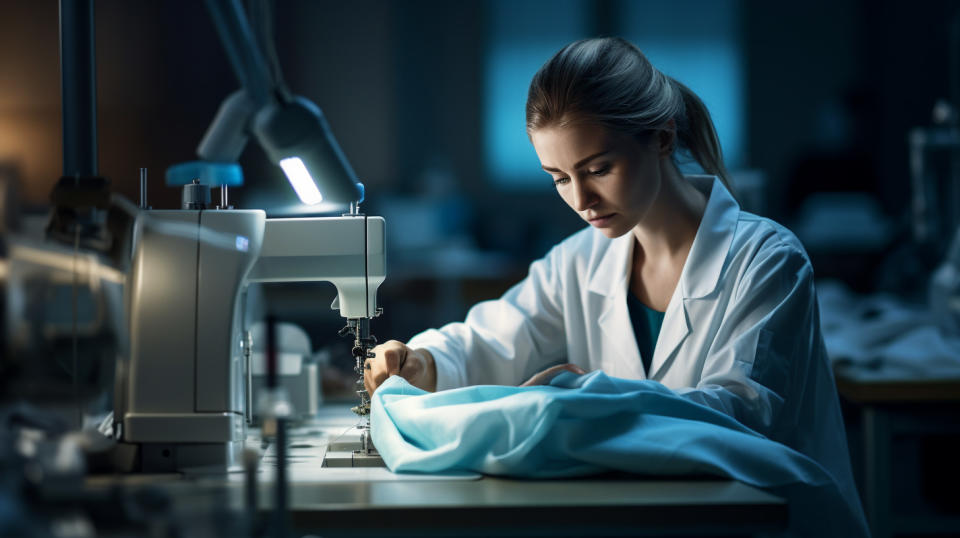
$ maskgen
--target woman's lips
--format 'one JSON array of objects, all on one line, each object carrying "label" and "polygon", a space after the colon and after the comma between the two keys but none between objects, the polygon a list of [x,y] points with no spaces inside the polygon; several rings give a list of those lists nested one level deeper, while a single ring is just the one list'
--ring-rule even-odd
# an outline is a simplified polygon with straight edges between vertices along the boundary
[{"label": "woman's lips", "polygon": [[588,219],[589,223],[594,226],[600,228],[606,227],[615,215],[615,212],[610,214],[604,215]]}]

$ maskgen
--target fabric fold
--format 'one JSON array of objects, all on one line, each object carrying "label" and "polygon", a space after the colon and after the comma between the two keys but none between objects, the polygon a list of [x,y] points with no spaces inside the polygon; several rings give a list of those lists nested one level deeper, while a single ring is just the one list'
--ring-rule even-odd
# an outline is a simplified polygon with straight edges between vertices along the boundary
[{"label": "fabric fold", "polygon": [[845,498],[835,478],[816,461],[784,445],[765,438],[725,414],[687,400],[655,381],[612,378],[597,370],[587,375],[561,374],[549,386],[523,387],[480,385],[433,393],[424,392],[394,375],[374,392],[371,414],[372,440],[389,468],[395,472],[422,472],[469,471],[509,477],[548,478],[581,476],[615,470],[651,476],[708,474],[734,479],[788,499],[791,533],[863,536],[869,535],[859,500]]}]

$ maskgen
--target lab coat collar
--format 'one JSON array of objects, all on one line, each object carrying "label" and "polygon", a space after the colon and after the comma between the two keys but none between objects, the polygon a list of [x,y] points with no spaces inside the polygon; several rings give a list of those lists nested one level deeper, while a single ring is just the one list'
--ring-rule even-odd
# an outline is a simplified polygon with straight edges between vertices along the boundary
[{"label": "lab coat collar", "polygon": [[588,284],[588,290],[597,295],[602,302],[601,312],[597,321],[613,356],[603,357],[603,368],[613,376],[629,378],[644,378],[646,374],[643,369],[626,303],[627,284],[635,235],[628,233],[623,236],[614,239],[592,269],[592,276]]},{"label": "lab coat collar", "polygon": [[[721,274],[733,236],[739,214],[739,206],[720,180],[714,176],[687,176],[688,180],[708,197],[707,205],[688,257],[681,274],[680,281],[669,303],[652,362],[650,372],[645,372],[645,377],[656,379],[656,375],[670,359],[691,330],[686,302],[706,297],[713,292],[719,283]],[[606,305],[598,320],[603,331],[608,337],[621,344],[617,350],[626,364],[635,366],[637,370],[642,370],[635,341],[623,338],[633,333],[626,304],[627,283],[634,244],[634,234],[630,233],[615,239],[595,266],[588,287],[589,291],[606,297]]]},{"label": "lab coat collar", "polygon": [[648,377],[659,380],[676,356],[676,351],[691,331],[690,311],[701,300],[708,299],[718,286],[739,217],[739,206],[722,182],[716,176],[687,176],[688,180],[708,197],[706,207],[676,288],[668,306],[651,365]]},{"label": "lab coat collar", "polygon": [[702,298],[712,293],[718,287],[722,270],[735,232],[740,210],[739,205],[717,176],[686,176],[692,184],[708,196],[707,205],[690,251],[681,274],[679,285],[684,299],[695,299]]},{"label": "lab coat collar", "polygon": [[612,240],[612,244],[606,250],[594,269],[588,287],[590,291],[604,296],[611,297],[626,289],[626,282],[629,275],[634,240],[634,236],[632,232]]}]

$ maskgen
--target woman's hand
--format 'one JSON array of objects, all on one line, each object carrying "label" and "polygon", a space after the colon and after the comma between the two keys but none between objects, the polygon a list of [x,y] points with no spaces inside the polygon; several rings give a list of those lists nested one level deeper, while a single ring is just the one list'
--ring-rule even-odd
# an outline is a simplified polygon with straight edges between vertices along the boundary
[{"label": "woman's hand", "polygon": [[436,390],[436,367],[432,356],[426,349],[413,349],[396,340],[390,340],[372,349],[376,357],[367,360],[365,364],[364,381],[365,388],[370,395],[391,375],[399,375],[407,380],[410,384],[431,392]]},{"label": "woman's hand", "polygon": [[578,375],[582,375],[587,373],[580,367],[571,363],[566,363],[548,368],[534,375],[520,386],[524,386],[547,385],[555,377],[564,371],[568,371]]}]

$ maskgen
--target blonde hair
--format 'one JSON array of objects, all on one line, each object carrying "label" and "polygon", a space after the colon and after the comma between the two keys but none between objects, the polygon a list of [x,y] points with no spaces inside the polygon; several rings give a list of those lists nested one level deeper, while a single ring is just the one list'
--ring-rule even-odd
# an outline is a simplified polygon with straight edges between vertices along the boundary
[{"label": "blonde hair", "polygon": [[562,125],[575,121],[591,121],[612,129],[641,137],[662,126],[672,118],[676,123],[677,147],[687,151],[706,173],[717,175],[732,193],[719,142],[709,111],[698,96],[683,84],[657,70],[637,47],[622,38],[610,37],[579,40],[564,47],[542,66],[531,81],[526,106],[526,123],[528,133],[547,126]]}]

